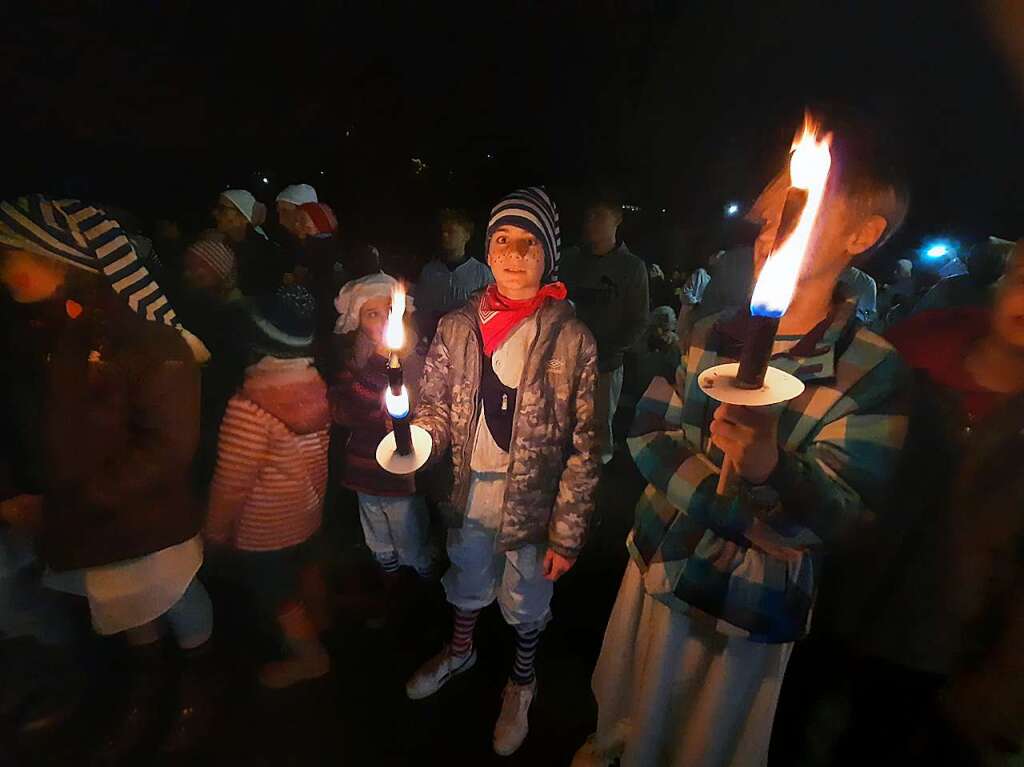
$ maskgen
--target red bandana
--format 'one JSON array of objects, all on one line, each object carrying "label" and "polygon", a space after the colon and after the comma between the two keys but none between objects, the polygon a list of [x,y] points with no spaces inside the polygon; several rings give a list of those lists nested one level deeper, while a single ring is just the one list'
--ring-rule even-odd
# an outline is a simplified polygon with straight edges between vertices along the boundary
[{"label": "red bandana", "polygon": [[564,300],[568,294],[564,284],[560,282],[545,284],[534,297],[524,300],[512,300],[502,295],[495,284],[488,285],[479,305],[479,323],[484,345],[484,354],[489,357],[501,343],[520,322],[531,315],[549,299]]}]

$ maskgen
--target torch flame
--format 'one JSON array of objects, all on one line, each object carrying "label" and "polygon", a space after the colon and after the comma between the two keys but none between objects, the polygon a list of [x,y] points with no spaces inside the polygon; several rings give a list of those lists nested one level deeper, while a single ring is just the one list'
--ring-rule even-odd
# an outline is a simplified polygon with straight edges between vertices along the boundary
[{"label": "torch flame", "polygon": [[387,347],[394,351],[401,350],[405,344],[405,332],[403,320],[406,306],[406,293],[403,285],[399,283],[392,293],[392,302],[384,334],[384,340]]},{"label": "torch flame", "polygon": [[385,387],[385,404],[388,414],[395,418],[403,418],[408,415],[410,407],[408,388],[403,385],[398,395],[393,394],[390,387]]},{"label": "torch flame", "polygon": [[806,201],[791,234],[782,243],[777,243],[762,269],[754,288],[750,310],[756,315],[778,317],[783,315],[790,305],[824,197],[831,163],[831,132],[819,138],[820,125],[806,114],[802,132],[794,139],[790,161],[790,187],[806,191]]}]

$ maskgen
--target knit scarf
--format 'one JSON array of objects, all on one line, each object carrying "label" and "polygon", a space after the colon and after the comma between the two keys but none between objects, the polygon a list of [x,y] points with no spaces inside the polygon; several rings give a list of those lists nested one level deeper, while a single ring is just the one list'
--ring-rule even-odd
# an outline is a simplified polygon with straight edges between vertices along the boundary
[{"label": "knit scarf", "polygon": [[564,300],[568,294],[564,284],[560,282],[545,284],[533,298],[522,300],[512,300],[502,295],[494,283],[487,287],[481,300],[479,308],[479,322],[485,355],[489,357],[520,322],[534,313],[549,299]]}]

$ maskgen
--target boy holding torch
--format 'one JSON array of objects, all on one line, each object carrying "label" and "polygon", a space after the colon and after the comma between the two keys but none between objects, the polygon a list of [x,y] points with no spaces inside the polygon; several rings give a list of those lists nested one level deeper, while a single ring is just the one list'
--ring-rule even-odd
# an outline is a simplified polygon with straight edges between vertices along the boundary
[{"label": "boy holding torch", "polygon": [[[766,360],[804,382],[803,394],[773,409],[718,404],[702,391],[699,378],[709,367],[741,359],[743,346],[756,338],[757,305],[732,316],[721,314],[698,321],[686,343],[674,386],[657,378],[639,405],[629,444],[637,466],[650,483],[637,506],[635,525],[626,543],[631,556],[606,633],[592,683],[599,709],[597,732],[576,755],[575,766],[612,764],[719,767],[764,764],[779,690],[794,642],[807,634],[823,552],[878,511],[907,425],[901,400],[906,374],[898,355],[884,340],[857,325],[855,301],[836,289],[850,261],[875,247],[900,225],[907,206],[902,181],[877,137],[867,126],[834,120],[821,128],[808,121],[782,183],[771,183],[757,206],[765,215],[754,253],[759,295],[783,310]],[[797,149],[803,139],[831,143],[831,168],[810,194],[793,194],[788,174],[805,176]],[[772,265],[769,254],[785,251],[787,238],[805,235],[796,263]],[[738,485],[716,493],[720,469],[727,460]]]},{"label": "boy holding torch", "polygon": [[408,680],[407,693],[413,700],[427,697],[476,663],[473,632],[480,611],[496,600],[515,633],[515,660],[494,734],[494,751],[505,756],[517,750],[528,733],[527,713],[536,692],[534,661],[540,635],[551,616],[549,607],[555,581],[572,567],[584,543],[598,479],[597,440],[594,401],[597,378],[596,342],[565,300],[566,288],[557,280],[559,228],[557,209],[543,189],[534,187],[513,192],[494,208],[486,234],[488,261],[496,282],[440,322],[425,365],[415,423],[431,435],[435,457],[451,451],[454,477],[452,493],[442,508],[451,527],[446,543],[451,566],[443,580],[448,601],[455,608],[452,641]]}]

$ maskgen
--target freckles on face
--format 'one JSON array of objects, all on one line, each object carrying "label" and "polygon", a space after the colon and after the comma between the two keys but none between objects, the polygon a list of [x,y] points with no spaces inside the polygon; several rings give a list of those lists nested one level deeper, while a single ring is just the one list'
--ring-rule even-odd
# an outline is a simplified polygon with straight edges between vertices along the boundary
[{"label": "freckles on face", "polygon": [[519,289],[540,283],[543,277],[545,262],[544,249],[537,237],[527,230],[514,226],[501,226],[492,233],[488,247],[488,261],[500,291],[503,285],[513,289]]}]

